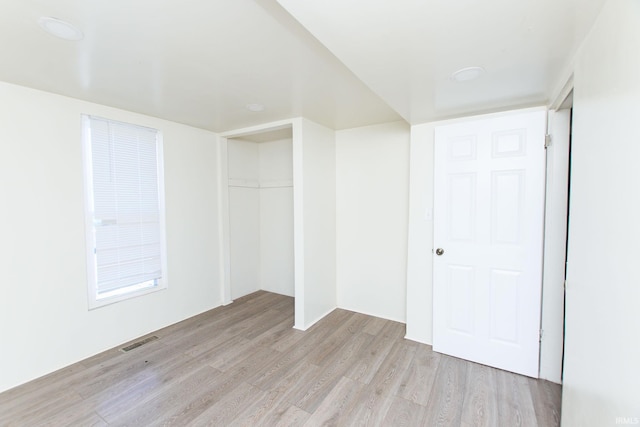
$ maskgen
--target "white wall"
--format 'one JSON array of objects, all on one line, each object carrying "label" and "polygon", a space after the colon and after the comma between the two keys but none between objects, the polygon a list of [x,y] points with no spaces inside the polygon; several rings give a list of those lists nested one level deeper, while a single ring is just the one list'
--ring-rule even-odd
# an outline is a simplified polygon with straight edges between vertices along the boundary
[{"label": "white wall", "polygon": [[242,181],[241,184],[258,186],[260,176],[260,168],[258,143],[241,139],[229,139],[227,147],[228,163],[228,176],[229,180],[238,181]]},{"label": "white wall", "polygon": [[229,206],[230,266],[231,298],[234,299],[251,293],[260,289],[260,221],[259,158],[258,143],[234,139],[230,139],[227,144],[228,160],[228,171],[230,183],[229,190]]},{"label": "white wall", "polygon": [[638,123],[640,111],[640,3],[636,0],[611,0],[605,5],[600,17],[579,52],[574,72],[574,109],[566,314],[566,328],[562,420],[564,426],[603,426],[616,425],[618,416],[629,420],[618,424],[640,424],[640,271],[638,267],[640,255],[640,193],[637,188],[640,181],[640,127]]},{"label": "white wall", "polygon": [[296,316],[295,327],[299,329],[306,329],[331,311],[336,308],[336,167],[335,132],[327,128],[305,119],[296,119],[293,126],[294,224],[294,243],[296,248],[295,271]]},{"label": "white wall", "polygon": [[284,186],[292,184],[293,174],[293,163],[292,142],[291,138],[277,140],[258,143],[259,155],[259,174],[261,183],[267,186],[279,184]]},{"label": "white wall", "polygon": [[[0,392],[132,339],[220,305],[217,211],[216,137],[213,133],[157,119],[8,84],[0,83],[0,255]],[[162,131],[164,142],[168,275],[169,289],[88,311],[84,229],[83,176],[80,117],[82,112],[156,128]]]},{"label": "white wall", "polygon": [[292,138],[281,140],[258,143],[259,154],[260,192],[260,286],[262,290],[290,296],[294,296],[293,233],[293,192],[292,183],[293,177]]},{"label": "white wall", "polygon": [[410,147],[410,186],[407,267],[407,291],[406,338],[428,344],[432,344],[432,286],[433,264],[432,256],[433,236],[433,181],[434,159],[434,131],[436,123],[411,126]]},{"label": "white wall", "polygon": [[406,282],[409,173],[409,126],[404,122],[391,123],[346,130],[336,132],[336,235],[337,303],[339,307],[401,322],[406,321]]}]

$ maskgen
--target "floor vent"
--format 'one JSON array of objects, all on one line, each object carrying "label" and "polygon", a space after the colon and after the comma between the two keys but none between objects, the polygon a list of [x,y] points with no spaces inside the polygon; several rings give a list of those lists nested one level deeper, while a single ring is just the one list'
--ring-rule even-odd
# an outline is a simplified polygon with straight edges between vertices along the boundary
[{"label": "floor vent", "polygon": [[158,339],[158,337],[156,336],[151,336],[144,339],[134,343],[122,348],[121,351],[126,352],[127,352],[141,346],[150,342]]}]

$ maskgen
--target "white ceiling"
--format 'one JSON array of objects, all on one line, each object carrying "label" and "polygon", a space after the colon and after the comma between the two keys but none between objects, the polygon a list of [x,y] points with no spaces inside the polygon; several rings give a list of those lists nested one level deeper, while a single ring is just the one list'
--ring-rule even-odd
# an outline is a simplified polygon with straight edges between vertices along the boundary
[{"label": "white ceiling", "polygon": [[[0,0],[0,80],[141,113],[220,132],[301,115],[332,128],[339,129],[401,118],[358,79],[278,5],[275,1],[231,0]],[[60,40],[44,32],[36,22],[42,16],[50,16],[69,22],[83,31],[86,37],[80,42]],[[247,103],[260,103],[266,106],[265,112],[255,113],[245,110]]]},{"label": "white ceiling", "polygon": [[[563,71],[605,0],[277,0],[107,0],[0,0],[0,80],[221,132],[302,115],[337,130],[403,118],[413,124],[451,116],[547,102],[554,87],[561,83]],[[70,22],[86,34],[80,42],[58,40],[38,27],[37,20],[46,15]],[[479,80],[456,84],[447,78],[454,69],[474,65],[483,66],[488,72]],[[252,102],[266,105],[265,112],[249,112],[243,107]]]},{"label": "white ceiling", "polygon": [[[566,82],[571,59],[590,28],[606,0],[310,0],[277,0],[288,11],[365,83],[406,120],[412,124],[486,111],[498,110],[510,107],[547,104],[557,88]],[[481,79],[459,83],[449,79],[453,71],[470,66],[481,66],[487,71]]]}]

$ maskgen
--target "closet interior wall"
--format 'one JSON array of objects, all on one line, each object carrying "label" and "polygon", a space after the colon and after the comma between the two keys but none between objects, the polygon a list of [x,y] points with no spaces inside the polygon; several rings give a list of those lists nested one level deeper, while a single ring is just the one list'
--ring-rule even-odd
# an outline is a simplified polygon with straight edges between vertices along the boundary
[{"label": "closet interior wall", "polygon": [[231,298],[235,299],[258,290],[264,290],[294,297],[293,217],[293,174],[292,137],[265,140],[257,136],[244,138],[228,139],[229,210],[230,266]]}]

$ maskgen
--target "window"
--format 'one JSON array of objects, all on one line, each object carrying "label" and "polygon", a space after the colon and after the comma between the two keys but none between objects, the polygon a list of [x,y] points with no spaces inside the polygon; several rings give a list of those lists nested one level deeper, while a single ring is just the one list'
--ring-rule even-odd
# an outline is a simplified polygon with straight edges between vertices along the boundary
[{"label": "window", "polygon": [[165,242],[162,140],[160,132],[154,129],[83,115],[83,146],[84,152],[86,225],[89,309],[95,308],[125,299],[166,288],[166,253]]}]

